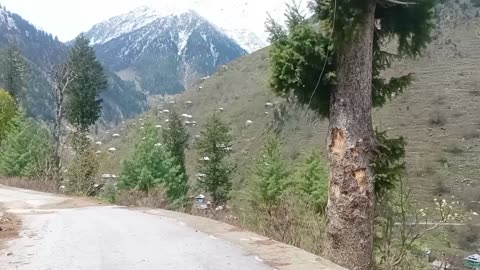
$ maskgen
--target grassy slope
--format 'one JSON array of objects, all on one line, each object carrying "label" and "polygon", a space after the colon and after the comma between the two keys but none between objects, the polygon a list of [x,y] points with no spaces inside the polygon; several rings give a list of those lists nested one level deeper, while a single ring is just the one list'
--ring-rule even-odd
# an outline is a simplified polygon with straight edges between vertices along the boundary
[{"label": "grassy slope", "polygon": [[[432,197],[438,193],[439,182],[442,181],[444,196],[457,196],[469,207],[479,210],[480,204],[471,202],[480,200],[480,181],[478,176],[480,171],[480,113],[478,104],[480,100],[480,22],[476,19],[467,24],[461,24],[445,32],[431,44],[423,58],[415,60],[407,60],[395,65],[386,75],[413,72],[417,78],[412,87],[405,93],[374,113],[375,123],[381,129],[388,129],[390,134],[405,136],[408,142],[407,153],[408,173],[411,187],[415,198],[422,202],[431,202]],[[223,69],[201,84],[202,89],[195,88],[176,98],[176,105],[165,104],[159,106],[164,109],[176,108],[179,112],[193,115],[199,126],[189,128],[192,135],[199,134],[199,128],[208,116],[222,107],[225,111],[220,113],[231,126],[235,140],[233,157],[238,165],[239,173],[235,182],[238,189],[248,177],[248,169],[261,147],[266,128],[277,121],[273,121],[274,111],[279,111],[284,104],[283,100],[274,96],[268,88],[269,65],[268,60],[268,50],[262,50],[230,64],[227,70]],[[307,111],[289,104],[287,110],[282,113],[284,126],[280,135],[284,140],[286,154],[295,159],[315,149],[324,153],[327,122],[314,119]],[[113,145],[119,150],[113,155],[103,153],[103,173],[118,173],[122,159],[131,151],[135,131],[139,129],[142,121],[136,119],[103,136],[105,142],[112,140],[111,134],[116,132],[122,134],[121,138],[113,140],[100,148],[105,149]],[[164,124],[165,115],[156,116],[156,108],[146,114],[154,117],[155,123]],[[196,156],[190,152],[188,156],[191,175],[195,173],[195,164]],[[266,102],[276,102],[274,110],[265,108]],[[194,104],[190,107],[183,104],[189,99]],[[246,120],[253,120],[253,124],[246,128]],[[438,117],[440,124],[432,124]]]}]

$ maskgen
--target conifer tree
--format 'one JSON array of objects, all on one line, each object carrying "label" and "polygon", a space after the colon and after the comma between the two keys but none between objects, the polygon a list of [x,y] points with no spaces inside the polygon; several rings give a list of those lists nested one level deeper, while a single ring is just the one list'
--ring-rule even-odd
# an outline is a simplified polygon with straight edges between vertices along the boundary
[{"label": "conifer tree", "polygon": [[319,154],[313,151],[298,168],[294,180],[295,190],[299,191],[303,198],[317,213],[324,214],[328,198],[328,172],[327,168],[321,159]]},{"label": "conifer tree", "polygon": [[10,125],[11,127],[3,143],[0,148],[0,174],[7,176],[33,176],[39,172],[40,167],[47,158],[51,147],[49,142],[50,138],[47,130],[41,127],[33,121],[24,117],[23,115],[18,115],[11,121]]},{"label": "conifer tree", "polygon": [[147,123],[144,127],[143,131],[140,135],[133,154],[130,158],[125,161],[121,175],[119,187],[122,189],[137,189],[143,191],[148,192],[155,187],[164,184],[167,189],[167,195],[174,203],[176,191],[171,189],[171,183],[175,183],[182,179],[183,175],[178,173],[180,168],[175,164],[175,160],[170,154],[166,147],[160,143],[160,135],[157,129],[151,123]]},{"label": "conifer tree", "polygon": [[167,180],[167,186],[169,186],[170,196],[179,201],[186,201],[188,192],[188,176],[186,171],[185,158],[185,150],[188,144],[189,136],[185,128],[179,115],[176,111],[172,110],[169,115],[169,120],[167,128],[164,129],[162,134],[165,147],[169,151],[171,156],[175,159],[175,164],[179,169],[176,177],[170,180]]},{"label": "conifer tree", "polygon": [[5,88],[15,100],[18,104],[25,93],[26,87],[26,74],[27,64],[16,45],[11,45],[7,50],[5,60],[5,71],[4,86]]},{"label": "conifer tree", "polygon": [[254,173],[252,191],[255,203],[262,203],[268,209],[274,207],[283,193],[287,188],[289,184],[292,169],[282,155],[279,140],[272,135],[269,135],[266,140],[263,151],[262,151],[254,169]]},{"label": "conifer tree", "polygon": [[8,132],[10,126],[10,122],[14,116],[15,116],[16,112],[15,102],[12,96],[4,90],[0,88],[0,144],[1,146],[3,140]]},{"label": "conifer tree", "polygon": [[200,157],[200,162],[199,171],[206,176],[200,178],[198,184],[200,189],[206,192],[210,195],[212,203],[214,208],[224,205],[228,201],[232,187],[231,176],[235,168],[229,164],[225,159],[230,156],[231,143],[232,139],[229,128],[215,113],[208,119],[204,129],[201,133],[201,138],[198,142],[197,147],[198,153]]},{"label": "conifer tree", "polygon": [[76,40],[70,54],[68,66],[71,68],[71,72],[75,75],[75,79],[68,85],[66,101],[66,115],[67,119],[75,128],[77,132],[86,134],[90,128],[99,118],[101,114],[101,105],[102,101],[99,97],[100,93],[105,90],[107,86],[107,82],[102,65],[96,58],[95,51],[93,47],[89,45],[89,40],[81,35]]},{"label": "conifer tree", "polygon": [[[429,41],[435,0],[415,0],[407,2],[392,0],[314,0],[312,6],[317,23],[313,24],[303,16],[295,6],[289,7],[287,29],[272,21],[268,25],[273,45],[271,50],[272,68],[272,87],[276,93],[286,97],[295,96],[299,102],[306,104],[322,117],[328,117],[330,122],[327,138],[327,147],[330,163],[330,178],[325,249],[325,255],[333,261],[350,269],[370,269],[373,265],[374,214],[375,198],[375,173],[373,165],[376,157],[377,141],[372,123],[372,106],[381,106],[394,95],[402,92],[412,82],[412,75],[408,74],[385,81],[381,76],[381,71],[387,68],[395,57],[407,56],[416,57]],[[385,43],[393,39],[397,45],[397,55],[391,54],[381,49]]]}]

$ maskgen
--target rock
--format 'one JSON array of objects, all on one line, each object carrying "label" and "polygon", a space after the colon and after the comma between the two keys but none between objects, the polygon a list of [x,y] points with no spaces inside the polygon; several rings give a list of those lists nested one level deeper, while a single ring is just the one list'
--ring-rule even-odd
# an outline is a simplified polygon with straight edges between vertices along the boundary
[{"label": "rock", "polygon": [[254,123],[253,122],[252,120],[247,120],[245,123],[246,126],[249,126]]}]

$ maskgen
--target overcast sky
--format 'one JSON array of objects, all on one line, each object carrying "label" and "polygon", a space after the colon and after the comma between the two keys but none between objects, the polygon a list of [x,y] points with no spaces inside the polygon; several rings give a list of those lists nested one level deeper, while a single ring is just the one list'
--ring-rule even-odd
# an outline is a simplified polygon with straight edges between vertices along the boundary
[{"label": "overcast sky", "polygon": [[149,5],[161,10],[182,7],[192,8],[211,21],[221,27],[230,28],[245,28],[257,33],[263,32],[267,11],[278,19],[282,17],[285,5],[290,0],[0,0],[1,4],[11,11],[17,13],[41,29],[58,36],[60,40],[67,41],[72,39],[82,32],[88,31],[92,26],[113,16],[125,13],[139,6]]}]

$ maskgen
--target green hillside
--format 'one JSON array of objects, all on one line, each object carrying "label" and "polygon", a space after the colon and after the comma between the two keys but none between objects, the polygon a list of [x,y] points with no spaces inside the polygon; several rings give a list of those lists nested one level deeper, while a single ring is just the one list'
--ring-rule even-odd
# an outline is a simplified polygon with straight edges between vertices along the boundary
[{"label": "green hillside", "polygon": [[[401,96],[395,98],[384,107],[375,111],[375,124],[382,130],[388,130],[392,136],[400,135],[408,139],[407,154],[408,177],[415,199],[430,203],[434,196],[457,196],[468,209],[480,210],[480,181],[478,177],[480,170],[480,113],[478,105],[480,98],[480,19],[474,18],[463,24],[450,24],[437,36],[421,59],[398,62],[388,73],[415,73],[416,79],[412,86]],[[264,135],[269,129],[274,130],[283,138],[286,154],[295,159],[315,149],[324,152],[327,122],[319,120],[310,112],[294,104],[290,104],[275,96],[268,88],[269,68],[268,48],[233,62],[227,67],[223,67],[214,75],[187,92],[175,98],[176,104],[170,104],[157,101],[154,109],[142,117],[143,121],[138,119],[119,126],[116,130],[102,136],[104,144],[101,148],[116,147],[118,151],[113,154],[105,154],[104,173],[118,173],[122,160],[132,147],[134,134],[148,115],[153,118],[156,124],[163,124],[166,116],[158,111],[175,108],[180,114],[187,113],[199,124],[190,128],[192,136],[197,135],[206,118],[214,112],[218,112],[231,126],[235,140],[233,157],[239,166],[236,184],[238,189],[249,175],[249,167],[263,144]],[[189,156],[190,175],[194,175],[197,157],[190,151]],[[112,140],[112,133],[119,133],[122,137]],[[272,109],[265,103],[275,103]],[[253,121],[252,125],[246,125],[247,120]],[[185,105],[190,100],[193,105]]]}]

